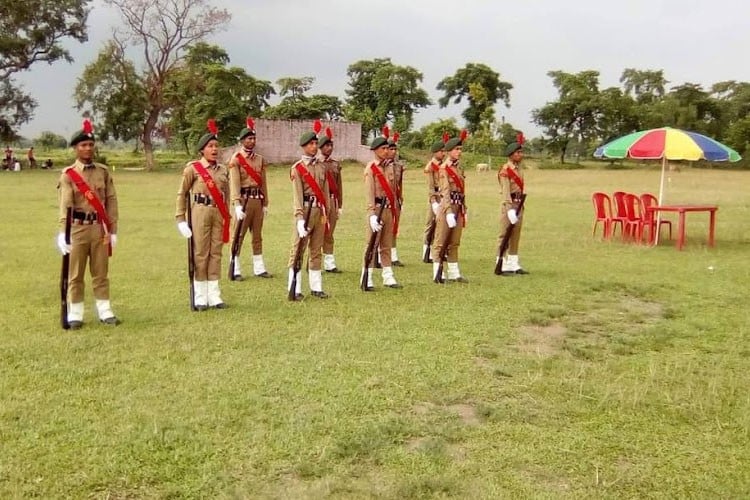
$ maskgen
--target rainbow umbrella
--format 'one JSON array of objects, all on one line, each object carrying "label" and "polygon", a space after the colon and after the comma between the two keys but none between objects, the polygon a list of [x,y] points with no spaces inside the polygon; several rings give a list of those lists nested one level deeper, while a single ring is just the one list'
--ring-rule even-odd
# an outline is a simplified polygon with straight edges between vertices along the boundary
[{"label": "rainbow umbrella", "polygon": [[734,150],[706,136],[694,132],[665,127],[632,133],[614,140],[597,148],[594,153],[594,157],[620,159],[626,158],[639,159],[662,159],[662,165],[659,194],[659,205],[663,203],[664,182],[667,160],[685,160],[694,161],[698,160],[735,162],[740,160],[741,156]]}]

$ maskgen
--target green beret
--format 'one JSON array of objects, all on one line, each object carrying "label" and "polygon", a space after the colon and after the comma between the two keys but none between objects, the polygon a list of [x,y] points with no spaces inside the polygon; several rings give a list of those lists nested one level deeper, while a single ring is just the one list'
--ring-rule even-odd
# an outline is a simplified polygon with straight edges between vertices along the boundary
[{"label": "green beret", "polygon": [[370,145],[370,149],[373,150],[377,149],[382,146],[384,145],[388,145],[388,141],[385,137],[381,136],[379,136],[374,138]]},{"label": "green beret", "polygon": [[433,153],[439,152],[439,151],[443,150],[443,149],[445,145],[442,140],[436,140],[431,146],[430,151]]},{"label": "green beret", "polygon": [[244,128],[238,137],[238,140],[242,141],[245,138],[250,135],[255,136],[256,134],[255,130],[248,128]]},{"label": "green beret", "polygon": [[82,130],[78,130],[72,137],[70,141],[70,146],[73,147],[77,144],[84,141],[89,140],[95,140],[95,136],[94,136],[93,132],[87,133]]},{"label": "green beret", "polygon": [[198,142],[197,147],[198,152],[202,151],[211,140],[217,140],[218,142],[218,138],[215,134],[207,133],[202,136]]},{"label": "green beret", "polygon": [[329,138],[326,134],[322,134],[322,135],[318,137],[318,146],[321,147],[330,142],[331,143],[333,142],[331,138]]},{"label": "green beret", "polygon": [[459,137],[455,137],[450,139],[445,143],[444,150],[446,151],[450,151],[457,147],[462,145],[462,141]]},{"label": "green beret", "polygon": [[300,137],[299,144],[302,148],[313,140],[317,140],[317,136],[315,132],[311,131],[310,131],[303,133]]},{"label": "green beret", "polygon": [[522,149],[522,145],[516,142],[513,142],[508,145],[505,150],[505,156],[509,156],[513,154],[515,152],[521,149]]}]

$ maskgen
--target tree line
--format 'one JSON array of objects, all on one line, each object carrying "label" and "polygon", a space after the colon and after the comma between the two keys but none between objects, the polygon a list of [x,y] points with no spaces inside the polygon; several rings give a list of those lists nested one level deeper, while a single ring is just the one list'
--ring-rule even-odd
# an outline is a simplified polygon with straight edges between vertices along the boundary
[{"label": "tree line", "polygon": [[[439,120],[413,131],[413,114],[434,103],[422,86],[423,74],[415,67],[398,65],[389,58],[356,61],[347,67],[347,86],[344,97],[312,93],[314,76],[287,76],[272,82],[254,77],[241,67],[233,66],[227,52],[221,47],[206,43],[205,39],[229,24],[230,12],[214,7],[209,0],[104,0],[121,15],[121,23],[93,61],[84,67],[73,94],[78,110],[95,118],[100,137],[142,144],[148,169],[153,165],[154,140],[164,140],[189,152],[209,116],[216,119],[224,137],[236,136],[248,115],[258,118],[351,120],[363,123],[363,142],[387,124],[402,133],[403,141],[412,147],[425,147],[445,132],[456,133],[460,127],[455,119]],[[586,156],[598,144],[633,131],[663,126],[684,127],[713,137],[744,153],[750,149],[750,82],[722,81],[705,89],[699,84],[687,82],[669,87],[663,71],[626,68],[617,87],[600,88],[598,70],[570,73],[558,70],[548,72],[558,97],[531,112],[533,121],[543,129],[543,136],[530,142],[535,149],[559,155],[562,162],[570,152]],[[14,16],[3,16],[0,43],[0,75],[5,77],[0,85],[0,137],[8,141],[16,137],[16,129],[31,118],[36,102],[13,83],[12,75],[40,61],[72,60],[60,42],[71,38],[85,43],[89,0],[31,0],[17,5]],[[469,62],[437,83],[439,107],[464,103],[462,116],[475,150],[497,151],[515,138],[515,127],[494,117],[497,103],[510,107],[513,85],[487,64]],[[269,104],[273,95],[281,98],[277,105]]]}]

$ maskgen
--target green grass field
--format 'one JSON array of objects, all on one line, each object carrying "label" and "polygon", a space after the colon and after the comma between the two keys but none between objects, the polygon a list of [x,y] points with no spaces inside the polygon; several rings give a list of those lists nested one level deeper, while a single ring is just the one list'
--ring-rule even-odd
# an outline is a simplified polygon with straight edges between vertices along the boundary
[{"label": "green grass field", "polygon": [[[520,255],[529,277],[497,277],[492,274],[498,222],[498,195],[494,173],[468,172],[469,223],[462,242],[460,264],[471,284],[436,285],[430,281],[431,267],[420,262],[422,225],[427,207],[421,165],[410,164],[399,250],[406,267],[395,269],[403,290],[379,289],[370,295],[357,290],[365,230],[360,165],[345,164],[345,209],[337,233],[337,261],[345,274],[323,277],[331,299],[286,302],[286,265],[292,232],[288,170],[276,167],[270,172],[271,206],[264,233],[266,264],[276,278],[221,284],[228,311],[189,312],[185,245],[172,220],[180,170],[115,173],[121,213],[118,247],[111,262],[112,304],[123,324],[113,330],[95,322],[89,281],[84,329],[66,333],[58,327],[60,258],[55,246],[57,171],[1,172],[0,268],[2,272],[0,394],[0,498],[584,498],[741,498],[750,492],[749,312],[750,172],[687,169],[669,176],[667,201],[718,203],[717,247],[706,248],[707,215],[689,214],[687,247],[678,253],[670,241],[653,248],[591,238],[593,190],[658,191],[658,167],[635,169],[528,170],[526,177],[529,195]],[[242,264],[249,270],[248,246]]]}]

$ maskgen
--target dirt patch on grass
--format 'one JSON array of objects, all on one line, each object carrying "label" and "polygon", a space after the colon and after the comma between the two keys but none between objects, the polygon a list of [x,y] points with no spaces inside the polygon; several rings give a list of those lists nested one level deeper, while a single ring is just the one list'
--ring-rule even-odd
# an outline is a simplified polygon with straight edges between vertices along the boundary
[{"label": "dirt patch on grass", "polygon": [[415,437],[406,441],[404,445],[407,451],[413,452],[418,451],[427,447],[428,443],[430,442],[430,438],[426,437]]},{"label": "dirt patch on grass", "polygon": [[521,471],[521,474],[526,477],[532,482],[542,486],[550,492],[562,492],[569,491],[571,487],[569,482],[564,478],[559,477],[550,471],[537,466],[531,466]]},{"label": "dirt patch on grass", "polygon": [[426,415],[432,412],[436,408],[435,404],[428,402],[421,402],[416,404],[412,408],[413,412],[418,415]]},{"label": "dirt patch on grass", "polygon": [[525,354],[534,355],[545,358],[554,356],[562,351],[564,339],[568,330],[562,323],[555,322],[545,326],[533,325],[527,325],[521,328],[521,340],[520,344],[516,346],[519,351]]},{"label": "dirt patch on grass", "polygon": [[472,405],[468,404],[456,404],[445,407],[446,409],[458,415],[462,423],[469,426],[475,426],[481,424],[480,419],[478,415],[477,409]]}]

